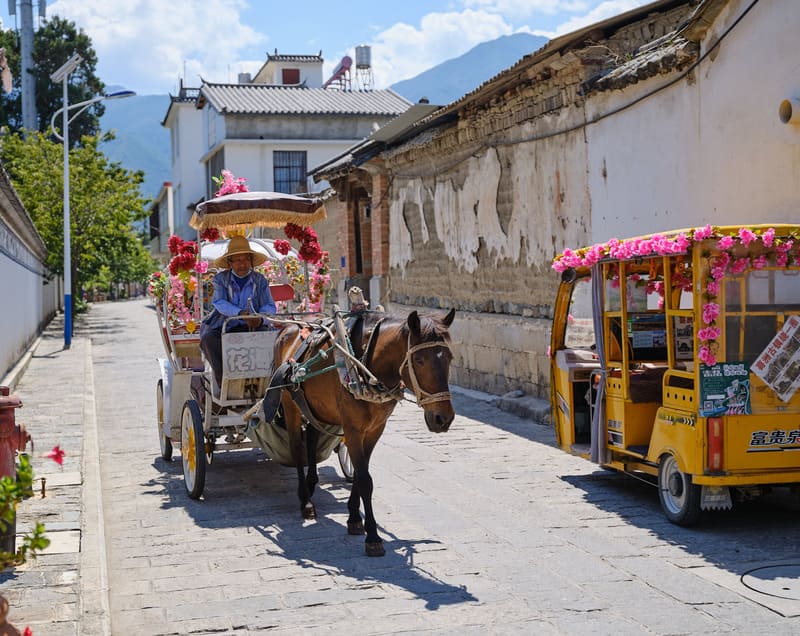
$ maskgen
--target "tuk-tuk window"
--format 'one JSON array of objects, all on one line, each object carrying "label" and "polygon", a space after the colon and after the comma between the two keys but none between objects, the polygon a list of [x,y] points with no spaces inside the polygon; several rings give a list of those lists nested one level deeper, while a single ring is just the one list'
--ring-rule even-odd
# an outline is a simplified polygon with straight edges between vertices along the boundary
[{"label": "tuk-tuk window", "polygon": [[800,313],[800,273],[796,270],[750,270],[744,275],[728,279],[725,284],[726,332],[726,359],[730,361],[744,361],[750,364],[763,352],[784,322],[786,313]]},{"label": "tuk-tuk window", "polygon": [[567,321],[565,335],[565,348],[586,348],[594,345],[594,330],[592,314],[591,281],[590,277],[576,279],[574,284]]}]

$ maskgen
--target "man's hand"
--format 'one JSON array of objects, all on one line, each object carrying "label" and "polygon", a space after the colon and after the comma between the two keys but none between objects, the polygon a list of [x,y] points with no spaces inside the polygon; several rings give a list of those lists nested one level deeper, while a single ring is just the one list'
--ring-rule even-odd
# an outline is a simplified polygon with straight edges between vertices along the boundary
[{"label": "man's hand", "polygon": [[257,329],[261,327],[263,323],[263,319],[258,315],[252,315],[249,311],[245,310],[241,310],[239,313],[239,317],[245,322],[250,330]]}]

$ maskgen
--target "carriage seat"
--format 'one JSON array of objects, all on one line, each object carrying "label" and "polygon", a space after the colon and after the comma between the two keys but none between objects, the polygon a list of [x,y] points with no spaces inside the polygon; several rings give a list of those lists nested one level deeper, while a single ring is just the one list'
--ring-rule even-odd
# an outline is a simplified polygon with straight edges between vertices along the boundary
[{"label": "carriage seat", "polygon": [[272,298],[275,302],[282,302],[291,301],[294,299],[295,293],[294,288],[289,284],[271,284],[269,287]]}]

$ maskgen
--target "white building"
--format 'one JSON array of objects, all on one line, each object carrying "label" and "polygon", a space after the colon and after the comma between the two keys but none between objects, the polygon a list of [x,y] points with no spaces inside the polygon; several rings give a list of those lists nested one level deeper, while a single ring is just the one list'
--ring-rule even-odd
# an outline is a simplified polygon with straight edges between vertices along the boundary
[{"label": "white building", "polygon": [[[217,83],[203,81],[198,89],[181,88],[179,95],[173,96],[162,125],[170,129],[172,153],[171,185],[164,187],[152,207],[151,226],[161,237],[161,250],[166,249],[169,201],[171,191],[174,231],[188,239],[195,235],[187,224],[195,205],[213,194],[216,189],[212,179],[226,169],[238,177],[246,178],[249,189],[295,193],[312,191],[313,182],[307,175],[308,169],[324,162],[368,136],[374,129],[405,111],[411,103],[391,90],[361,91],[322,89],[322,55],[270,55],[253,80],[246,74],[240,75],[239,83]],[[313,189],[320,192],[328,185],[321,182]]]}]

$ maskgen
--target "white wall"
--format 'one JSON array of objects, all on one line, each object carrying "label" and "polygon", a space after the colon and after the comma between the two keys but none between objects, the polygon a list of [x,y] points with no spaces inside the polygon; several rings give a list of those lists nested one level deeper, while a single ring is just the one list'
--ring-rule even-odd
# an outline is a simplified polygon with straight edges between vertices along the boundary
[{"label": "white wall", "polygon": [[[173,195],[175,232],[184,237],[191,237],[196,233],[188,224],[191,215],[187,211],[186,206],[205,197],[206,193],[205,167],[197,160],[207,151],[207,139],[204,133],[203,121],[204,113],[196,108],[193,102],[174,102],[171,106],[170,116],[166,124],[170,131],[172,151],[170,180],[173,185]],[[166,215],[166,201],[163,207],[162,227],[167,228]],[[166,236],[162,241],[162,248],[166,249]]]},{"label": "white wall", "polygon": [[45,271],[44,267],[7,226],[0,219],[0,244],[3,248],[0,252],[0,297],[3,303],[3,311],[0,311],[0,380],[16,364],[25,351],[56,312],[59,302],[57,280],[45,286],[45,281],[41,274]]},{"label": "white wall", "polygon": [[[307,151],[307,169],[309,170],[344,152],[360,140],[267,140],[227,140],[224,145],[225,151],[225,168],[229,170],[237,177],[247,178],[247,185],[251,191],[263,190],[274,191],[273,166],[273,151]],[[312,178],[307,178],[307,184],[309,192],[320,191],[328,186],[326,182],[314,183]]]},{"label": "white wall", "polygon": [[[797,223],[800,195],[800,126],[781,124],[777,108],[783,99],[800,95],[800,66],[796,52],[796,35],[800,30],[800,12],[785,2],[779,12],[770,2],[757,4],[691,76],[620,113],[587,128],[589,190],[591,194],[592,242],[705,224]],[[587,99],[587,118],[613,110],[666,83],[659,76],[623,91],[614,91]],[[742,12],[741,3],[733,1],[718,19],[702,44],[704,53]]]}]

